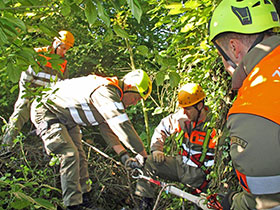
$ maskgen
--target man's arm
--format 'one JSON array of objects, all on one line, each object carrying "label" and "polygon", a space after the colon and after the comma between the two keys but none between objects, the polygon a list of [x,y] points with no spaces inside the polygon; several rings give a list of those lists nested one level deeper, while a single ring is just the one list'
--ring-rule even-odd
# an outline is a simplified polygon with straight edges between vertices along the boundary
[{"label": "man's arm", "polygon": [[183,114],[182,110],[180,110],[175,113],[171,114],[166,117],[162,119],[158,126],[156,128],[152,137],[151,144],[151,151],[157,151],[155,150],[162,151],[163,151],[163,149],[166,138],[178,131],[179,119],[182,117],[184,117]]},{"label": "man's arm", "polygon": [[[120,100],[120,96],[119,96],[116,88],[112,86],[102,86],[94,91],[91,97],[92,103],[100,114],[104,119],[110,129],[126,147],[130,149],[133,152],[142,154],[145,158],[146,154],[143,143],[135,130],[125,111],[123,104]],[[105,138],[111,138],[106,140],[108,140],[110,143],[113,139],[107,135],[104,135]],[[119,148],[116,147],[117,143],[114,144],[115,148],[113,149]]]}]

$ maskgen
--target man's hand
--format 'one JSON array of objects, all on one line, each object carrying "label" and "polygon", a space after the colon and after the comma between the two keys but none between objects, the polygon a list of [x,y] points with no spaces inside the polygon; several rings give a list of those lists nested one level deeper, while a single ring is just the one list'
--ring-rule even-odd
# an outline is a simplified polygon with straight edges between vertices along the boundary
[{"label": "man's hand", "polygon": [[230,210],[230,206],[231,207],[234,195],[238,192],[234,191],[231,191],[231,190],[225,194],[225,196],[222,201],[221,204],[223,208],[223,210]]},{"label": "man's hand", "polygon": [[160,163],[164,161],[165,160],[165,156],[163,152],[161,151],[156,150],[152,152],[153,161],[157,163]]},{"label": "man's hand", "polygon": [[131,158],[127,152],[123,153],[120,158],[123,165],[125,165],[125,167],[128,167],[132,169],[137,168],[142,168],[144,164],[145,160],[144,162],[144,157],[138,154],[135,158]]}]

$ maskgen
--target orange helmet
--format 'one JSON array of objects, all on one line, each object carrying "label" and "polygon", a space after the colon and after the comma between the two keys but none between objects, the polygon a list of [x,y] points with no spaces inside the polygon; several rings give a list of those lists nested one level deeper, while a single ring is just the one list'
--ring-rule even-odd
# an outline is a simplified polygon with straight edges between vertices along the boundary
[{"label": "orange helmet", "polygon": [[59,35],[61,36],[55,38],[59,40],[63,43],[71,47],[73,47],[74,43],[75,40],[73,35],[72,33],[68,31],[62,30],[63,31],[59,31]]},{"label": "orange helmet", "polygon": [[193,83],[189,83],[187,84],[186,84],[179,90],[178,97],[179,106],[182,108],[187,107],[189,107],[199,102],[205,98],[206,96],[206,95],[201,86],[197,84]]}]

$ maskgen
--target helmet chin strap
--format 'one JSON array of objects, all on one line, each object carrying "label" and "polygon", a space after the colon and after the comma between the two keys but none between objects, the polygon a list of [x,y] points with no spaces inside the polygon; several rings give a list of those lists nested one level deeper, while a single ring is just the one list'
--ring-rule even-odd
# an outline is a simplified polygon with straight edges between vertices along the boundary
[{"label": "helmet chin strap", "polygon": [[[224,51],[217,43],[215,40],[213,42],[215,46],[226,61],[227,63],[235,69],[237,68],[236,62],[235,64],[232,60]],[[263,40],[265,34],[264,33],[260,33],[254,42],[249,49],[248,52]]]},{"label": "helmet chin strap", "polygon": [[57,50],[60,45],[62,45],[62,42],[61,42],[55,47],[54,51],[56,55],[57,54]]},{"label": "helmet chin strap", "polygon": [[249,49],[248,52],[258,44],[262,41],[263,41],[265,34],[266,33],[260,33],[252,45]]},{"label": "helmet chin strap", "polygon": [[213,41],[213,42],[215,46],[226,61],[227,63],[235,69],[237,68],[236,62],[235,64],[232,60],[224,51],[216,42],[217,41]]},{"label": "helmet chin strap", "polygon": [[198,111],[198,113],[195,123],[195,127],[196,127],[201,114],[201,112],[205,105],[204,104],[204,100],[203,100],[199,102],[198,103],[202,102],[203,103],[203,107],[199,110],[197,106],[199,105],[197,104],[193,107]]}]

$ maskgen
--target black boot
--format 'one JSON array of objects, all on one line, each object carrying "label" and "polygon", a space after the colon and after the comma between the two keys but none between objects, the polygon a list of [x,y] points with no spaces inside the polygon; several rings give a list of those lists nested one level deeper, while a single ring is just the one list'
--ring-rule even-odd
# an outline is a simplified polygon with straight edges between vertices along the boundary
[{"label": "black boot", "polygon": [[143,197],[140,203],[139,208],[141,210],[152,210],[153,208],[153,198]]},{"label": "black boot", "polygon": [[82,205],[80,206],[84,207],[84,210],[102,210],[102,208],[96,206],[94,203],[96,203],[92,198],[92,191],[86,193],[83,193],[82,198],[83,196],[83,203],[79,205]]},{"label": "black boot", "polygon": [[91,198],[91,191],[86,193],[83,193],[82,197],[83,199],[83,203],[81,205],[85,207],[90,207],[93,202],[93,200]]}]

